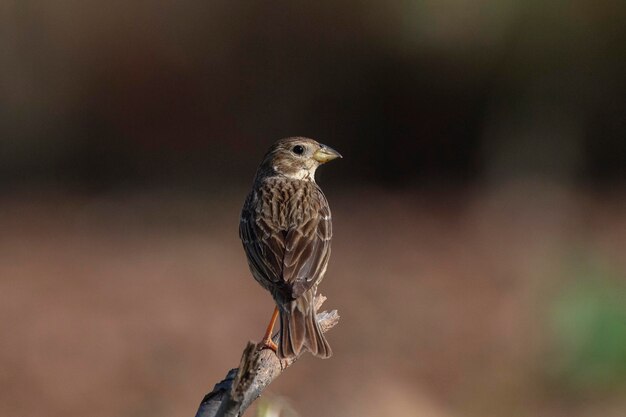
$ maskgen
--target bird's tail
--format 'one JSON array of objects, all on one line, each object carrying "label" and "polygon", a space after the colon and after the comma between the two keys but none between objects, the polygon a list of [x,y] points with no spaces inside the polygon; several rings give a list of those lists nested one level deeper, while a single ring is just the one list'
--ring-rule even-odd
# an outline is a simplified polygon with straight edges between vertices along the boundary
[{"label": "bird's tail", "polygon": [[315,356],[321,358],[328,358],[332,355],[332,351],[324,335],[321,330],[317,321],[312,295],[307,297],[308,294],[304,294],[296,300],[289,301],[279,306],[281,330],[277,353],[280,358],[291,358],[299,355],[303,348],[309,351]]}]

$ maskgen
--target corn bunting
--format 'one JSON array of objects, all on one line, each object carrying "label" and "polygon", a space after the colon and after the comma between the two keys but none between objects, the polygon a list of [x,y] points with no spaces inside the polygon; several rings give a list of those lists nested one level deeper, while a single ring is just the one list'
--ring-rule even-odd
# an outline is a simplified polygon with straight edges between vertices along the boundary
[{"label": "corn bunting", "polygon": [[[341,156],[338,152],[312,139],[300,137],[280,139],[270,147],[256,173],[252,190],[248,195],[242,210],[239,232],[252,274],[259,283],[272,294],[277,306],[261,344],[276,351],[280,358],[296,357],[304,349],[321,358],[331,357],[332,351],[317,322],[314,301],[318,285],[324,277],[330,254],[332,231],[330,210],[325,196],[315,181],[314,175],[318,166]],[[272,340],[273,327],[278,315],[280,319],[280,338],[277,346]]]}]

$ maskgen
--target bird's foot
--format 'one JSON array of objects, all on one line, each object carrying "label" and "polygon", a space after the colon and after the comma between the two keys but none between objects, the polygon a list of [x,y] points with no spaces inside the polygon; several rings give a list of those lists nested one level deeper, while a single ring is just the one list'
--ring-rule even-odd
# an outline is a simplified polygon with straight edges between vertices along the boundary
[{"label": "bird's foot", "polygon": [[276,353],[278,348],[277,344],[273,342],[274,341],[270,338],[264,338],[258,345],[259,350],[269,349]]},{"label": "bird's foot", "polygon": [[276,344],[272,339],[272,335],[275,323],[278,317],[279,313],[278,307],[275,307],[269,324],[263,337],[262,341],[258,344],[259,350],[267,349],[271,349],[272,351],[276,353],[278,348]]}]

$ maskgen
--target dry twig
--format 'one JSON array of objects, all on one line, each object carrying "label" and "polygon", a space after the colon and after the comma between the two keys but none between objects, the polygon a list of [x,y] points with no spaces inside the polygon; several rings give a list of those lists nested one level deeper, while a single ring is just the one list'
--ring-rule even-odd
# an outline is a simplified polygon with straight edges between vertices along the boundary
[{"label": "dry twig", "polygon": [[[244,350],[239,367],[230,370],[223,381],[216,384],[213,390],[204,397],[196,413],[196,417],[241,417],[245,411],[261,394],[265,388],[287,368],[300,357],[280,361],[274,352],[268,349],[259,350],[255,343],[249,342]],[[336,325],[340,319],[336,310],[322,312],[317,314],[318,323],[324,333]],[[316,310],[320,308],[326,298],[320,294],[316,299]],[[277,342],[278,334],[273,339]]]}]

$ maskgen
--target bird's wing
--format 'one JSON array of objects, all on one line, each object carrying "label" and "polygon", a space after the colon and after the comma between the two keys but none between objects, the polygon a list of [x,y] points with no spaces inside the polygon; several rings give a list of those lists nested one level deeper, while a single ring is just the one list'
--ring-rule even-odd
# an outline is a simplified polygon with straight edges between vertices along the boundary
[{"label": "bird's wing", "polygon": [[242,241],[253,274],[259,283],[265,287],[271,283],[276,283],[282,281],[282,267],[285,245],[284,240],[285,234],[277,230],[261,216],[255,216],[255,208],[249,204],[245,204],[241,216],[239,231],[239,235]]},{"label": "bird's wing", "polygon": [[292,298],[298,298],[322,279],[325,272],[330,254],[330,247],[332,235],[332,227],[330,209],[322,191],[318,190],[311,196],[315,199],[311,203],[318,206],[313,216],[305,220],[299,227],[289,230],[285,239],[285,249],[283,261],[282,276],[283,280],[291,285]]}]

